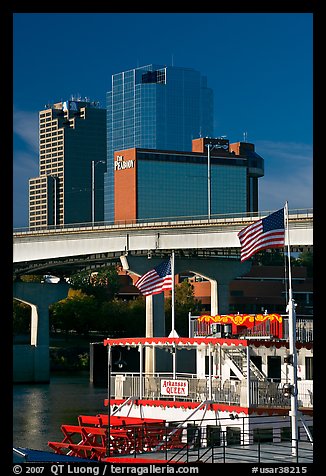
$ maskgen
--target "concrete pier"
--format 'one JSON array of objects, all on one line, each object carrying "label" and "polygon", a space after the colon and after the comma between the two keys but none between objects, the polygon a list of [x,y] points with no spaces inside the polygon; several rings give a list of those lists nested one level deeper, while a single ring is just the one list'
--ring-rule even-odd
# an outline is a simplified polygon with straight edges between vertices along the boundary
[{"label": "concrete pier", "polygon": [[43,283],[33,283],[15,282],[13,286],[13,298],[25,303],[31,306],[31,335],[30,344],[24,345],[13,345],[13,383],[30,382],[45,383],[50,381],[49,333],[49,306],[58,301],[67,297],[69,286],[67,283],[59,283],[55,284]]}]

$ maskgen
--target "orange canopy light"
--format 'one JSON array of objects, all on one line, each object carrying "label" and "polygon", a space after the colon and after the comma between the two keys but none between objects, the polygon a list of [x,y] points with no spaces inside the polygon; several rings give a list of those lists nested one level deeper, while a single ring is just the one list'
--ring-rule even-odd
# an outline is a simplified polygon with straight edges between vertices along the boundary
[{"label": "orange canopy light", "polygon": [[205,315],[199,316],[197,320],[200,322],[212,323],[231,324],[240,325],[257,324],[266,321],[266,320],[282,322],[282,316],[278,314],[229,314],[225,315],[214,315],[216,316]]}]

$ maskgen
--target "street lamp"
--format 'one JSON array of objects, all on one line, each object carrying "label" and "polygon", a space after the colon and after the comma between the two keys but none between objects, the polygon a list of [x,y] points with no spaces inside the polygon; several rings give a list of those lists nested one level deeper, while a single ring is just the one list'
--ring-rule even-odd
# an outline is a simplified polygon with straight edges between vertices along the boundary
[{"label": "street lamp", "polygon": [[216,147],[216,145],[209,143],[204,145],[208,148],[207,159],[207,170],[208,190],[208,219],[212,218],[211,217],[211,162],[210,155],[211,147],[212,149]]},{"label": "street lamp", "polygon": [[92,224],[94,227],[95,215],[95,167],[100,163],[105,164],[105,161],[101,160],[100,160],[96,162],[93,159],[92,161]]},{"label": "street lamp", "polygon": [[215,144],[209,143],[204,145],[208,148],[207,159],[207,170],[208,190],[208,219],[212,218],[211,217],[211,156],[210,158],[211,149],[217,148],[221,148],[219,144]]}]

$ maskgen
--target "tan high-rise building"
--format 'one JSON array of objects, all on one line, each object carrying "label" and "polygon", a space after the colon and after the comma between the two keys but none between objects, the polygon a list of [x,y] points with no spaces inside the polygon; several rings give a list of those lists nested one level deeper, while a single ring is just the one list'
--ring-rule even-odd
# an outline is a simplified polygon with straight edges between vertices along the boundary
[{"label": "tan high-rise building", "polygon": [[48,105],[45,109],[39,112],[39,177],[29,179],[29,229],[53,228],[72,223],[85,223],[103,221],[103,175],[106,170],[106,110],[99,107],[98,103],[91,102],[87,99],[71,99],[71,100]]}]

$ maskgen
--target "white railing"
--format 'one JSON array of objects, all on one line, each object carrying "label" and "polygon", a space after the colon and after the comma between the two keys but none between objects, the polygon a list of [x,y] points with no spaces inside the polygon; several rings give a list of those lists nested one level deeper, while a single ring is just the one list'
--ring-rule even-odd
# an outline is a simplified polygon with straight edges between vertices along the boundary
[{"label": "white railing", "polygon": [[[303,318],[297,317],[296,322],[296,341],[303,343],[313,342],[313,318]],[[285,316],[283,320],[283,338],[288,340],[289,334],[289,325],[288,316]]]},{"label": "white railing", "polygon": [[[215,328],[216,324],[210,322],[206,323],[197,321],[198,316],[189,316],[189,337],[205,336],[216,337],[226,337],[224,325],[220,323],[220,332],[216,333]],[[296,341],[303,343],[313,342],[313,321],[312,317],[300,317],[298,316],[296,320]],[[272,338],[277,337],[275,333],[274,325],[268,321],[247,330],[247,332],[243,331],[241,333],[241,337],[256,337],[268,336]],[[282,339],[287,341],[289,337],[289,330],[288,315],[284,314],[282,317],[282,330],[283,334]],[[226,326],[231,327],[227,323]]]},{"label": "white railing", "polygon": [[[67,224],[49,225],[42,227],[37,226],[14,228],[14,235],[18,236],[26,234],[46,234],[53,232],[80,231],[87,231],[108,229],[141,228],[151,228],[169,226],[167,227],[182,226],[192,226],[218,224],[223,225],[229,225],[241,223],[245,223],[256,218],[261,218],[272,213],[269,209],[268,211],[251,212],[246,214],[242,213],[218,214],[212,215],[209,219],[207,215],[191,216],[187,216],[140,219],[136,219],[131,221],[106,221],[91,223],[75,223]],[[295,220],[300,220],[313,219],[313,208],[297,209],[289,210],[289,219],[293,221],[295,227]]]},{"label": "white railing", "polygon": [[[175,400],[198,402],[208,400],[212,400],[216,403],[222,403],[232,405],[236,405],[247,406],[247,381],[229,380],[222,382],[218,379],[214,378],[211,379],[211,397],[210,399],[209,377],[199,378],[194,374],[176,373],[176,379],[188,380],[188,395],[180,397],[176,395]],[[142,394],[142,399],[155,400],[171,399],[171,396],[165,396],[161,394],[160,382],[162,378],[167,379],[173,379],[173,373],[162,373],[146,374],[142,376],[142,390],[140,384],[140,375],[137,373],[117,373],[111,376],[111,398],[122,399],[130,397],[138,397]],[[290,407],[290,397],[285,396],[283,390],[284,382],[277,382],[250,380],[250,406],[257,407]],[[313,381],[298,381],[298,402],[299,408],[313,408]]]}]

